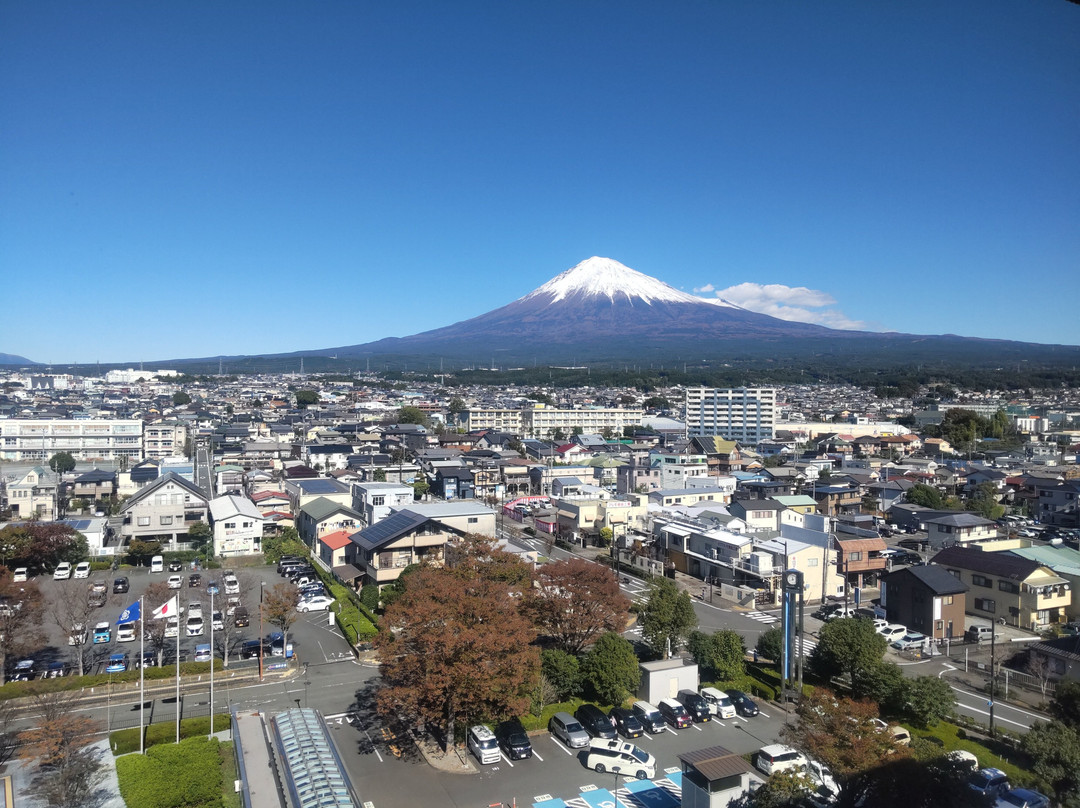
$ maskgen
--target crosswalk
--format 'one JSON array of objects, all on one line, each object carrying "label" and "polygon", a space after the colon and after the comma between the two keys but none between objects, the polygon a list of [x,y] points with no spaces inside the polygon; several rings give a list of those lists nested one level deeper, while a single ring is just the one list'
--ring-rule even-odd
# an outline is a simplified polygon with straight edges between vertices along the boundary
[{"label": "crosswalk", "polygon": [[767,624],[780,623],[780,616],[774,613],[759,611],[750,611],[748,612],[742,612],[743,615],[752,619]]}]

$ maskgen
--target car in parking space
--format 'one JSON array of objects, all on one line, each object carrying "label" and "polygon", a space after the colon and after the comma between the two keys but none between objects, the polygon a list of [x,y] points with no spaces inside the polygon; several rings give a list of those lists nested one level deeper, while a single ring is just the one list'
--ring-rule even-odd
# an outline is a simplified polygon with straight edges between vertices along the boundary
[{"label": "car in parking space", "polygon": [[761,748],[754,757],[754,764],[761,771],[767,775],[771,775],[776,772],[792,769],[806,769],[809,760],[800,752],[788,746],[780,744],[770,744]]},{"label": "car in parking space", "polygon": [[203,609],[201,601],[190,601],[188,604],[186,613],[188,617],[203,617]]},{"label": "car in parking space", "polygon": [[160,573],[164,571],[164,561],[163,556],[159,555],[151,557],[150,569],[150,573]]},{"label": "car in parking space", "polygon": [[220,587],[219,583],[215,580],[210,580],[207,585],[206,591],[209,594],[217,595],[220,594]]},{"label": "car in parking space", "polygon": [[241,606],[236,608],[232,616],[235,627],[239,628],[248,627],[250,619],[249,614],[246,608]]},{"label": "car in parking space", "polygon": [[901,637],[890,644],[892,648],[903,651],[909,649],[922,647],[926,643],[927,637],[919,632],[909,631]]},{"label": "car in parking space", "polygon": [[674,699],[666,698],[660,700],[657,705],[659,712],[674,729],[682,729],[693,725],[693,720],[682,704]]},{"label": "car in parking space", "polygon": [[123,672],[127,670],[129,662],[129,655],[126,653],[115,653],[110,656],[105,669],[105,673],[112,673]]},{"label": "car in parking space", "polygon": [[262,649],[262,655],[265,657],[270,655],[270,649],[267,643],[262,643],[258,640],[250,640],[244,642],[241,647],[240,654],[240,658],[244,660],[258,658],[260,654],[260,646]]},{"label": "car in parking space", "polygon": [[197,588],[201,587],[202,583],[202,577],[200,573],[191,573],[188,577],[188,588]]},{"label": "car in parking space", "polygon": [[705,701],[709,708],[711,714],[721,719],[727,719],[734,718],[736,714],[734,705],[727,693],[711,687],[702,687],[699,692],[701,696]]},{"label": "car in parking space", "polygon": [[173,638],[177,637],[179,630],[179,617],[166,617],[166,625],[164,631],[164,637],[169,638]]},{"label": "car in parking space", "polygon": [[908,629],[904,626],[900,624],[890,624],[878,632],[885,637],[887,643],[891,643],[901,638],[908,633]]},{"label": "car in parking space", "polygon": [[1049,797],[1031,789],[1023,788],[1016,788],[1008,791],[998,797],[994,808],[1050,808],[1051,802]]},{"label": "car in parking space", "polygon": [[320,595],[327,595],[328,593],[321,583],[302,588],[298,591],[298,595],[301,600],[304,599]]},{"label": "car in parking space", "polygon": [[41,678],[48,679],[63,677],[66,673],[66,665],[61,661],[52,661],[48,666]]},{"label": "car in parking space", "polygon": [[875,632],[880,633],[886,628],[890,625],[888,621],[882,618],[872,618],[872,620]]},{"label": "car in parking space", "polygon": [[291,658],[291,652],[292,642],[286,646],[285,638],[283,633],[275,631],[270,633],[268,638],[269,642],[271,656],[284,656],[287,658]]},{"label": "car in parking space", "polygon": [[223,580],[226,595],[239,594],[240,588],[238,579],[234,576],[226,576]]},{"label": "car in parking space", "polygon": [[113,584],[113,594],[123,594],[129,592],[130,587],[128,577],[121,576],[114,579]]},{"label": "car in parking space", "polygon": [[568,713],[564,712],[557,712],[549,721],[548,729],[550,733],[570,748],[583,748],[589,745],[589,735],[579,721]]},{"label": "car in parking space", "polygon": [[300,601],[295,609],[299,612],[322,611],[330,609],[334,602],[334,598],[324,595],[317,595]]},{"label": "car in parking space", "polygon": [[634,777],[640,780],[655,778],[656,761],[655,757],[631,743],[616,739],[612,740],[595,738],[590,741],[585,765],[598,773],[610,772]]},{"label": "car in parking space", "polygon": [[212,659],[211,647],[209,643],[197,644],[195,648],[194,659],[195,662],[208,662]]},{"label": "car in parking space", "polygon": [[489,728],[483,725],[475,725],[469,728],[467,739],[467,748],[482,765],[497,763],[501,759],[500,750],[495,736]]},{"label": "car in parking space", "polygon": [[137,638],[136,629],[136,623],[132,622],[128,622],[117,625],[116,642],[126,642],[133,641]]},{"label": "car in parking space", "polygon": [[224,631],[224,619],[221,610],[216,610],[212,612],[211,619],[211,624],[214,631]]},{"label": "car in parking space", "polygon": [[53,580],[68,580],[72,574],[72,567],[70,563],[65,561],[58,564],[54,570],[53,575]]},{"label": "car in parking space", "polygon": [[154,651],[143,651],[141,662],[137,659],[135,664],[138,668],[140,665],[145,668],[148,667],[157,667],[157,659]]},{"label": "car in parking space", "polygon": [[107,620],[96,624],[93,630],[93,637],[92,644],[100,644],[109,643],[112,637],[111,624]]},{"label": "car in parking space", "polygon": [[169,589],[178,589],[182,588],[183,582],[182,576],[178,575],[171,575],[167,581],[167,585]]},{"label": "car in parking space", "polygon": [[753,717],[759,715],[759,710],[755,702],[746,694],[737,690],[728,690],[727,693],[731,699],[737,714],[746,717]]},{"label": "car in parking space", "polygon": [[237,596],[231,596],[227,598],[226,609],[226,615],[233,616],[237,608],[241,606],[241,599]]},{"label": "car in parking space", "polygon": [[809,759],[803,771],[805,775],[811,782],[812,793],[808,798],[810,803],[816,808],[828,808],[838,802],[839,792],[839,787],[829,768],[823,764],[813,759]]},{"label": "car in parking space", "polygon": [[609,713],[609,717],[614,721],[617,731],[627,739],[635,739],[644,735],[644,726],[631,709],[622,707],[613,707]]},{"label": "car in parking space", "polygon": [[531,742],[521,723],[516,719],[511,719],[502,722],[496,726],[494,733],[500,749],[509,760],[516,760],[532,757],[533,753]]},{"label": "car in parking space", "polygon": [[12,579],[14,583],[26,582],[28,578],[28,567],[18,567],[14,570]]},{"label": "car in parking space", "polygon": [[320,582],[319,578],[312,574],[300,576],[294,580],[295,585],[300,588],[306,587]]},{"label": "car in parking space", "polygon": [[189,616],[186,622],[186,635],[190,637],[197,636],[202,636],[204,632],[204,623],[201,616]]},{"label": "car in parking space", "polygon": [[654,705],[642,700],[637,700],[632,704],[631,709],[634,714],[642,724],[646,731],[655,734],[666,732],[667,728],[665,719],[658,709]]},{"label": "car in parking space", "polygon": [[10,677],[10,681],[29,681],[33,679],[36,673],[34,660],[30,659],[24,659],[17,662]]},{"label": "car in parking space", "polygon": [[700,694],[693,690],[688,689],[684,689],[679,691],[676,698],[686,709],[695,723],[705,723],[709,722],[711,716],[711,712],[708,704]]},{"label": "car in parking space", "polygon": [[610,740],[617,737],[614,721],[594,704],[583,704],[575,711],[574,716],[591,736]]},{"label": "car in parking space", "polygon": [[74,569],[74,579],[84,579],[89,578],[91,567],[90,563],[87,561],[82,561],[77,564]]},{"label": "car in parking space", "polygon": [[177,559],[174,559],[169,562],[168,567],[169,572],[178,572],[182,571],[183,567],[183,562]]},{"label": "car in parking space", "polygon": [[1010,787],[1008,776],[1003,770],[992,767],[977,770],[968,780],[968,788],[983,796],[996,797],[1005,793]]}]

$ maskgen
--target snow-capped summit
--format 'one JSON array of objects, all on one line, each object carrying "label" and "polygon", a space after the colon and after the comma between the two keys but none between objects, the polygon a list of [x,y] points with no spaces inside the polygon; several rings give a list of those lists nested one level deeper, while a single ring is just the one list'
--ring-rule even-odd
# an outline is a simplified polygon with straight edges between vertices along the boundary
[{"label": "snow-capped summit", "polygon": [[594,256],[565,271],[519,300],[526,301],[547,297],[550,304],[578,296],[591,297],[603,296],[614,302],[617,297],[623,297],[631,301],[638,299],[651,306],[653,302],[693,303],[712,302],[678,290],[659,280],[632,269],[613,259]]}]

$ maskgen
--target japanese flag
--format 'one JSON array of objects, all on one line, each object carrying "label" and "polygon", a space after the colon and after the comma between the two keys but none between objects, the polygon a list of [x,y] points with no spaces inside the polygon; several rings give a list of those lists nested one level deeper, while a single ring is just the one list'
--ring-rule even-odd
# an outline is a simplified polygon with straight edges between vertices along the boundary
[{"label": "japanese flag", "polygon": [[178,612],[178,601],[177,596],[173,596],[169,601],[153,611],[153,618],[158,619],[176,616]]}]

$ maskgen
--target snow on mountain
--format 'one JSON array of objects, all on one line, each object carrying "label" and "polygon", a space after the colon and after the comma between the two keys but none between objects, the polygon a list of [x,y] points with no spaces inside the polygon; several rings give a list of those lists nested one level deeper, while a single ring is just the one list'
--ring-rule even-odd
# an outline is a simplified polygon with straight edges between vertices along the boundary
[{"label": "snow on mountain", "polygon": [[613,302],[619,295],[633,301],[638,298],[650,306],[655,302],[690,303],[711,303],[715,302],[680,291],[661,281],[632,269],[613,259],[594,256],[565,271],[520,299],[521,302],[547,297],[549,304],[576,297],[606,297]]},{"label": "snow on mountain", "polygon": [[744,308],[725,299],[718,297],[712,298],[698,298],[699,300],[716,306],[729,308],[740,309]]}]

